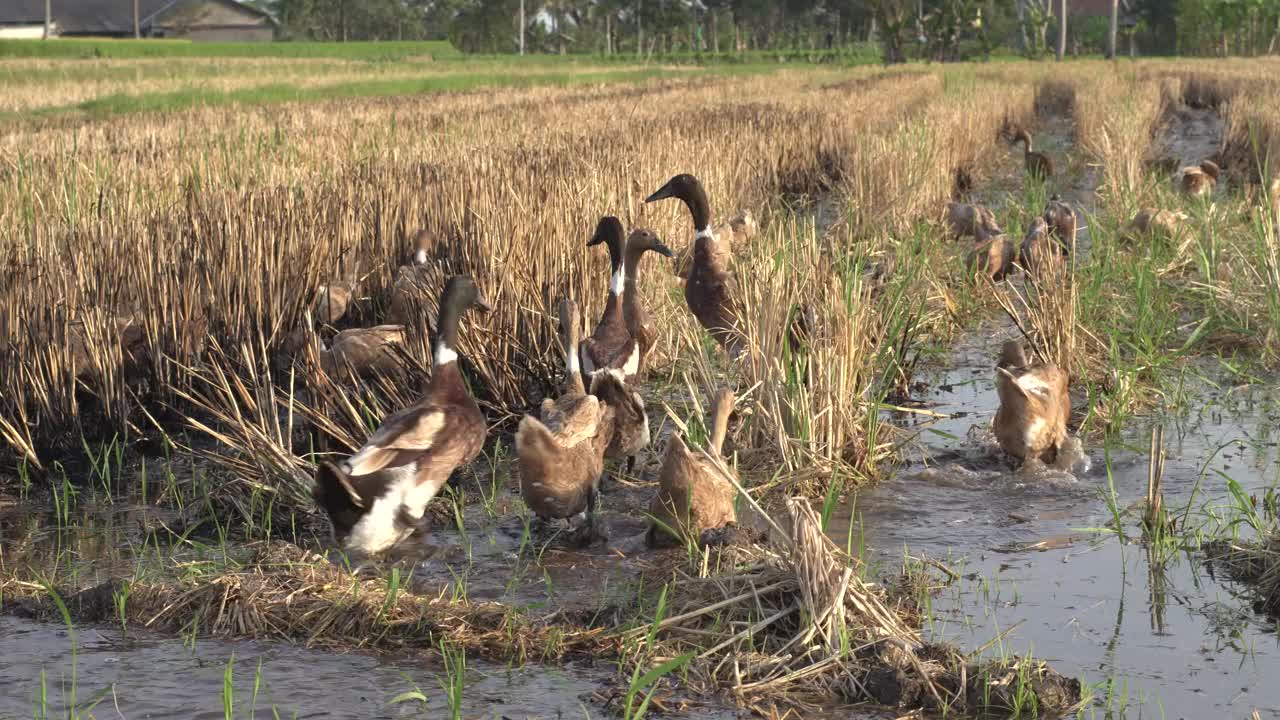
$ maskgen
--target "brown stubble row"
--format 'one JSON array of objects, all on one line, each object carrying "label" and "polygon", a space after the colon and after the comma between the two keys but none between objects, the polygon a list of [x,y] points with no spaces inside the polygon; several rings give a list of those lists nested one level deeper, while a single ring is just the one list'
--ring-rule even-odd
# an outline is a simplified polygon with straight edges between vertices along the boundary
[{"label": "brown stubble row", "polygon": [[[763,222],[760,237],[735,253],[752,353],[737,382],[760,389],[754,439],[795,467],[815,460],[873,465],[883,454],[865,446],[869,387],[893,356],[885,347],[911,338],[888,337],[888,303],[919,305],[913,333],[947,321],[937,282],[885,292],[905,237],[953,193],[957,167],[978,179],[1008,157],[998,135],[1007,126],[1032,123],[1039,69],[1012,65],[980,70],[789,70],[761,77],[679,78],[635,85],[523,90],[130,116],[108,123],[23,128],[0,138],[15,159],[0,170],[0,223],[7,262],[0,285],[6,296],[27,298],[0,311],[4,431],[11,445],[35,447],[90,419],[75,402],[89,396],[112,426],[151,419],[136,408],[179,405],[207,378],[210,361],[271,364],[317,285],[341,277],[361,277],[376,322],[396,266],[406,261],[411,233],[425,227],[435,238],[439,273],[472,272],[498,310],[464,328],[461,350],[474,371],[477,392],[499,418],[524,411],[547,388],[558,362],[549,310],[562,295],[574,296],[592,318],[605,296],[606,259],[584,247],[591,228],[602,213],[654,228],[678,250],[691,235],[687,213],[672,202],[643,206],[640,200],[675,172],[693,171],[709,189],[718,220],[747,207]],[[666,268],[651,260],[644,292],[661,328],[658,374],[673,377],[703,340]],[[123,375],[110,315],[137,315],[152,347],[145,397]],[[810,319],[808,379],[797,384],[780,359],[796,312]],[[76,379],[67,348],[68,322],[85,320],[95,371]],[[820,197],[837,206],[839,221],[823,230],[789,219],[791,205]],[[424,337],[434,298],[428,299],[415,336]],[[428,366],[425,343],[416,343],[415,360]],[[704,363],[705,375],[724,372],[718,363]],[[223,352],[210,354],[207,334]]]}]

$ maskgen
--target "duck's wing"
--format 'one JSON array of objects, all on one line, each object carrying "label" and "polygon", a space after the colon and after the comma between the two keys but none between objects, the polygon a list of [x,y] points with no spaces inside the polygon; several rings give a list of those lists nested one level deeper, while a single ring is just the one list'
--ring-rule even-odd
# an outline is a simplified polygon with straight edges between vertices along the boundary
[{"label": "duck's wing", "polygon": [[564,447],[573,447],[597,434],[601,413],[601,404],[595,396],[583,394],[563,397],[548,407],[544,405],[542,421],[555,436],[559,444]]},{"label": "duck's wing", "polygon": [[365,445],[345,462],[345,469],[348,474],[358,476],[407,463],[433,448],[447,422],[448,414],[447,409],[436,405],[423,405],[409,408],[391,416],[371,435]]}]

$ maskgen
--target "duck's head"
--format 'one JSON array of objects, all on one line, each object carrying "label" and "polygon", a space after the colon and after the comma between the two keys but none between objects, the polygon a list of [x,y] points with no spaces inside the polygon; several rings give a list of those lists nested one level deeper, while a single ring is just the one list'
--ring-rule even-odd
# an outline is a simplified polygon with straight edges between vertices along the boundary
[{"label": "duck's head", "polygon": [[673,251],[663,243],[655,232],[644,228],[636,228],[631,231],[626,240],[627,256],[636,257],[647,251],[653,251],[670,258],[674,257]]},{"label": "duck's head", "polygon": [[646,199],[645,203],[671,198],[679,198],[691,210],[696,231],[700,232],[708,229],[710,218],[709,203],[704,188],[698,179],[691,174],[683,173],[673,177],[665,184]]},{"label": "duck's head", "polygon": [[1022,343],[1017,340],[1007,340],[1002,344],[1000,359],[998,365],[1001,368],[1021,368],[1025,367],[1029,364]]},{"label": "duck's head", "polygon": [[440,304],[442,311],[446,308],[456,310],[459,314],[464,311],[473,308],[483,312],[490,312],[492,308],[472,278],[467,275],[455,275],[448,280],[442,294]]},{"label": "duck's head", "polygon": [[621,221],[616,216],[604,216],[598,222],[592,237],[588,240],[587,247],[591,247],[601,244],[605,244],[609,251],[612,266],[616,269],[623,261],[623,254],[626,242],[625,231]]},{"label": "duck's head", "polygon": [[1219,178],[1220,168],[1218,164],[1212,160],[1204,160],[1200,165],[1200,169],[1207,175],[1216,180]]}]

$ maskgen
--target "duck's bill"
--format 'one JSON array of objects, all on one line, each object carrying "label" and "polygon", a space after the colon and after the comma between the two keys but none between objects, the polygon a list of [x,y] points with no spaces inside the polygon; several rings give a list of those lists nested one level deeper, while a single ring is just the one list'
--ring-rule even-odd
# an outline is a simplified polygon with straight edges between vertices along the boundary
[{"label": "duck's bill", "polygon": [[478,294],[474,303],[474,307],[478,310],[485,313],[491,312],[493,308],[492,306],[483,295]]},{"label": "duck's bill", "polygon": [[674,191],[669,182],[667,184],[646,198],[645,201],[647,203],[669,198],[674,197]]},{"label": "duck's bill", "polygon": [[660,242],[654,242],[652,248],[656,252],[669,258],[674,258],[674,252],[666,245]]}]

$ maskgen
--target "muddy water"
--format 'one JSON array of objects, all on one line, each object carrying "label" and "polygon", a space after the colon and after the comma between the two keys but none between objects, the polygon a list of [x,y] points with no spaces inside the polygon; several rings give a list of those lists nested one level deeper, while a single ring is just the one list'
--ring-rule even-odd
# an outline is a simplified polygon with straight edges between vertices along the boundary
[{"label": "muddy water", "polygon": [[[65,627],[0,616],[0,719],[67,716],[72,705],[85,714],[94,703],[93,717],[160,718],[222,718],[226,673],[231,666],[234,717],[363,718],[448,717],[449,708],[440,682],[445,673],[419,663],[383,661],[367,656],[325,653],[279,643],[198,641],[191,650],[182,641],[121,632],[118,628],[80,627],[75,630],[75,650]],[[463,716],[469,718],[586,718],[600,714],[588,697],[607,676],[607,670],[534,666],[512,669],[468,659],[464,675]],[[429,701],[391,704],[390,700],[417,687]],[[46,703],[40,700],[42,671],[45,675]]]},{"label": "muddy water", "polygon": [[[1117,696],[1111,701],[1112,717],[1244,718],[1257,708],[1263,718],[1280,718],[1280,633],[1272,623],[1251,613],[1239,587],[1209,577],[1196,553],[1175,556],[1160,569],[1149,562],[1132,516],[1123,522],[1130,541],[1123,544],[1105,529],[1113,516],[1102,496],[1108,487],[1103,450],[1087,447],[1093,469],[1073,475],[1019,474],[1006,465],[984,435],[996,408],[990,351],[1004,336],[984,331],[960,345],[947,370],[929,376],[931,410],[956,417],[929,423],[900,419],[920,433],[916,461],[888,481],[856,497],[856,524],[885,571],[898,567],[904,551],[941,560],[964,577],[933,598],[932,634],[974,649],[1005,633],[1003,648],[1048,660],[1061,672],[1078,675],[1088,683],[1115,682]],[[1280,403],[1265,389],[1207,389],[1190,395],[1199,406],[1180,421],[1166,421],[1165,503],[1172,508],[1185,508],[1204,470],[1205,476],[1191,504],[1190,526],[1203,524],[1206,510],[1226,505],[1225,472],[1251,493],[1276,485],[1279,473],[1274,427],[1280,416]],[[1121,509],[1145,497],[1149,430],[1135,420],[1128,448],[1112,450],[1112,474]],[[848,520],[831,528],[842,544],[848,534]]]}]

